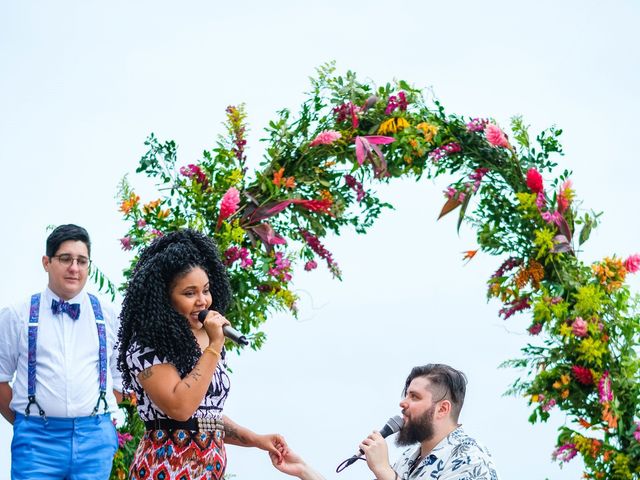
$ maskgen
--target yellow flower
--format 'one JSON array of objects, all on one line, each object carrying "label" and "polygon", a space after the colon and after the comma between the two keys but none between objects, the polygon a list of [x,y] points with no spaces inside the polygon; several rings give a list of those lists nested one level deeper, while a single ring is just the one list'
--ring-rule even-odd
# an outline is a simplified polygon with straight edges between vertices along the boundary
[{"label": "yellow flower", "polygon": [[235,243],[240,244],[244,238],[245,234],[245,230],[239,225],[239,219],[237,219],[233,221],[231,230],[230,234],[231,240]]},{"label": "yellow flower", "polygon": [[243,177],[243,175],[242,170],[238,169],[234,169],[230,174],[228,178],[231,185],[236,185],[240,182]]},{"label": "yellow flower", "polygon": [[570,382],[570,375],[566,374],[565,374],[561,376],[561,381],[563,385],[568,385]]},{"label": "yellow flower", "polygon": [[378,134],[383,135],[394,134],[410,126],[409,122],[405,119],[401,117],[395,117],[386,120],[382,122],[378,129]]},{"label": "yellow flower", "polygon": [[431,142],[438,131],[438,127],[426,122],[422,122],[415,126],[418,129],[422,131],[425,139],[427,142]]},{"label": "yellow flower", "polygon": [[410,124],[405,118],[399,117],[397,118],[396,119],[396,125],[397,131],[400,131],[410,126]]},{"label": "yellow flower", "polygon": [[560,327],[560,332],[559,332],[561,336],[566,338],[572,336],[572,328],[571,326],[566,324],[567,323],[563,323]]},{"label": "yellow flower", "polygon": [[157,217],[160,218],[166,218],[168,217],[170,213],[170,209],[162,210],[160,209],[158,212]]}]

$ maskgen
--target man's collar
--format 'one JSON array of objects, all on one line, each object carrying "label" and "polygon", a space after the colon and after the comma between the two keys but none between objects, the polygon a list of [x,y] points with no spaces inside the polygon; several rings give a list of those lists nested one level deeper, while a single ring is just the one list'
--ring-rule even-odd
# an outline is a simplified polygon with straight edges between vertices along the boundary
[{"label": "man's collar", "polygon": [[[53,299],[60,301],[63,299],[51,290],[49,286],[47,286],[44,293],[44,296],[47,301],[47,304],[50,304],[50,300]],[[82,298],[85,293],[84,287],[77,295],[70,299],[65,302],[72,303],[82,303]]]},{"label": "man's collar", "polygon": [[[456,428],[438,442],[425,456],[426,459],[432,455],[439,459],[445,451],[452,448],[456,445],[460,443],[463,436],[464,436],[464,432],[461,424],[458,424]],[[421,449],[421,445],[418,449],[418,455],[420,455]]]}]

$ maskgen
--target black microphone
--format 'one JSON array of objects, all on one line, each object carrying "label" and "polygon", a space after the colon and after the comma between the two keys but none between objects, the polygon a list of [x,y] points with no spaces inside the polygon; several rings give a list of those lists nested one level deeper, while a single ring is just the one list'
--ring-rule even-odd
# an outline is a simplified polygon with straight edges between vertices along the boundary
[{"label": "black microphone", "polygon": [[[383,438],[385,438],[401,430],[403,425],[403,420],[401,416],[397,415],[390,418],[385,425],[381,428],[379,432]],[[347,467],[351,465],[364,455],[364,452],[359,448],[359,454],[353,456],[347,459],[340,464],[336,469],[336,473],[339,473]]]},{"label": "black microphone", "polygon": [[[240,345],[248,345],[249,343],[245,336],[241,333],[229,325],[225,325],[223,328],[223,332],[225,337]],[[203,310],[198,313],[198,320],[203,324],[210,310]]]}]

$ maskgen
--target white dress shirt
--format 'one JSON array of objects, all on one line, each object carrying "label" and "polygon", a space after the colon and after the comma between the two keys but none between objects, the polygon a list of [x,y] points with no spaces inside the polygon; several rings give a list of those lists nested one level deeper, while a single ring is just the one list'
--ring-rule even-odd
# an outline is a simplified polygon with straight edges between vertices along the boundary
[{"label": "white dress shirt", "polygon": [[[52,299],[61,300],[48,288],[41,294],[37,341],[36,368],[36,400],[48,416],[70,418],[91,415],[99,396],[99,342],[94,313],[88,295],[84,290],[68,302],[80,304],[80,317],[75,321],[65,313],[54,315],[51,309]],[[28,326],[31,296],[26,301],[0,310],[0,383],[13,381],[13,395],[10,406],[13,411],[23,414],[28,403],[27,395],[28,377]],[[112,389],[121,390],[121,375],[117,368],[118,351],[114,347],[117,341],[118,318],[110,302],[99,298],[106,326],[107,342],[107,394],[108,411],[115,412],[117,405]],[[38,408],[33,404],[30,409],[30,415],[38,415]],[[104,413],[104,405],[102,401],[98,413]]]}]

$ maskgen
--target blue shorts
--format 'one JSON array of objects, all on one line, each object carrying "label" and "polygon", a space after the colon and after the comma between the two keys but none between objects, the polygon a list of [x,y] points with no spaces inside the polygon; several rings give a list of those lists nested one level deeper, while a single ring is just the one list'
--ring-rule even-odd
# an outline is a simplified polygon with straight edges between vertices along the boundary
[{"label": "blue shorts", "polygon": [[48,417],[46,423],[41,417],[33,415],[28,417],[17,413],[13,426],[13,438],[11,446],[12,457],[11,476],[12,480],[108,480],[110,474],[113,458],[118,446],[117,434],[109,414],[72,418],[54,418]]}]

